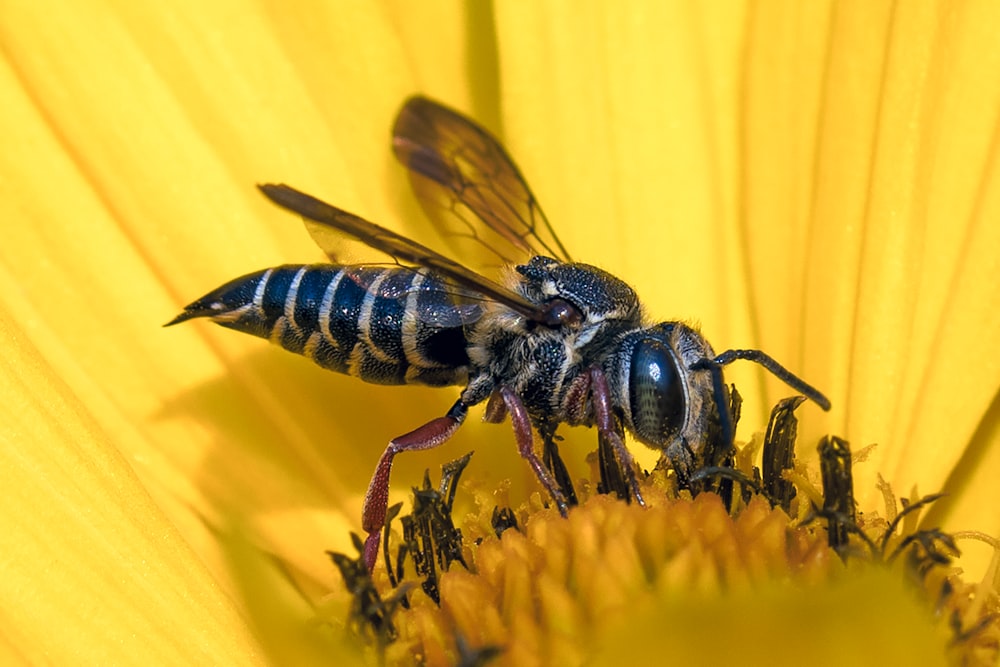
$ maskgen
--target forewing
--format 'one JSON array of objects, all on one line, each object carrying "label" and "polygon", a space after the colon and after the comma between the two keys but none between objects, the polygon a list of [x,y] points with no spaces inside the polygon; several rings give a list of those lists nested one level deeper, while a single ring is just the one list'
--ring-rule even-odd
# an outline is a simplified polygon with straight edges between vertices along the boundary
[{"label": "forewing", "polygon": [[423,245],[394,232],[349,213],[284,184],[264,184],[258,186],[262,193],[277,205],[296,213],[321,227],[312,234],[324,250],[335,245],[326,241],[321,233],[328,230],[345,235],[392,257],[399,262],[429,269],[435,274],[454,284],[454,292],[468,300],[491,300],[500,302],[527,317],[536,320],[541,317],[536,307],[519,295],[497,283],[472,271]]},{"label": "forewing", "polygon": [[409,169],[413,186],[429,214],[449,228],[450,233],[473,240],[495,255],[498,263],[515,263],[530,255],[543,255],[566,262],[570,261],[569,255],[555,234],[521,173],[499,141],[486,130],[468,118],[427,98],[413,97],[404,104],[397,118],[393,131],[393,149],[398,159]]}]

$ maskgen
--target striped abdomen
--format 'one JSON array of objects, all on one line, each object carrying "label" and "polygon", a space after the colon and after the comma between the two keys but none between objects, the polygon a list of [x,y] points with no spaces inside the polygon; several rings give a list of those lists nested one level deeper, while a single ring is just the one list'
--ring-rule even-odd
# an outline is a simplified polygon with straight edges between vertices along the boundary
[{"label": "striped abdomen", "polygon": [[288,265],[248,274],[227,283],[186,307],[170,324],[205,316],[223,326],[271,340],[288,350],[308,357],[321,366],[374,383],[385,384],[417,383],[435,386],[463,384],[468,376],[465,327],[480,318],[480,305],[459,302],[438,277],[418,269],[324,265]]}]

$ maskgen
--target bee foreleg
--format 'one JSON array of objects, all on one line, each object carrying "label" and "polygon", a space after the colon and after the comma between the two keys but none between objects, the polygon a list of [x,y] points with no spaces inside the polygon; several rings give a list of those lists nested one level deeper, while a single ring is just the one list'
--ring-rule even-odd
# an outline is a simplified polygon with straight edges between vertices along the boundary
[{"label": "bee foreleg", "polygon": [[393,439],[386,448],[379,461],[366,493],[362,516],[363,528],[368,534],[364,548],[364,560],[368,570],[372,571],[378,553],[381,531],[386,519],[390,473],[394,457],[398,452],[429,449],[439,446],[449,439],[464,421],[468,407],[459,399],[444,417],[437,418],[406,434]]},{"label": "bee foreleg", "polygon": [[593,406],[595,422],[600,436],[610,443],[618,459],[619,465],[625,472],[634,497],[640,506],[645,506],[635,469],[634,459],[616,428],[611,408],[611,396],[605,373],[598,367],[592,367],[590,371],[591,399]]},{"label": "bee foreleg", "polygon": [[545,466],[537,455],[534,448],[532,424],[525,405],[512,389],[505,387],[500,387],[499,392],[507,411],[510,415],[519,452],[523,458],[527,460],[542,485],[556,504],[562,516],[566,516],[568,512],[568,505],[564,496],[551,472]]}]

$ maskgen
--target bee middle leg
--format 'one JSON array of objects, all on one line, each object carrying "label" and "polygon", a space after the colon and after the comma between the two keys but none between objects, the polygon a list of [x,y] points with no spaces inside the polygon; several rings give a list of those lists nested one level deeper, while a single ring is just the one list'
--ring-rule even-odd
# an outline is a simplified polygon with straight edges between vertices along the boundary
[{"label": "bee middle leg", "polygon": [[[565,497],[553,475],[540,459],[534,449],[533,428],[525,405],[513,390],[507,387],[501,387],[498,391],[506,411],[510,416],[519,452],[523,458],[527,460],[542,485],[553,500],[563,517],[567,516],[568,510],[568,504]],[[488,418],[502,418],[502,413],[497,406],[488,409]]]},{"label": "bee middle leg", "polygon": [[[578,502],[572,483],[569,472],[559,454],[558,447],[555,441],[555,423],[539,425],[538,431],[543,440],[543,456],[542,460],[545,467],[551,474],[556,485],[559,489],[568,506],[577,506]],[[500,423],[506,418],[508,411],[500,392],[496,391],[491,395],[487,405],[484,420],[489,423]]]}]

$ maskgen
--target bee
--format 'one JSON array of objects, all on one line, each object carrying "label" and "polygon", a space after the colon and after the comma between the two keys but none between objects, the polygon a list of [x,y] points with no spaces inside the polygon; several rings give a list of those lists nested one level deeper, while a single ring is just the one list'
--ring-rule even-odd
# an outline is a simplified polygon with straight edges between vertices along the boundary
[{"label": "bee", "polygon": [[[425,97],[413,97],[402,106],[393,128],[393,149],[425,207],[495,253],[509,268],[504,280],[497,282],[423,245],[283,184],[259,185],[261,192],[276,205],[300,215],[333,264],[279,266],[236,278],[188,305],[169,325],[203,316],[225,327],[270,340],[327,368],[372,383],[463,387],[449,412],[390,442],[378,462],[365,497],[361,523],[368,534],[364,562],[373,567],[386,515],[391,466],[397,453],[436,447],[455,434],[473,406],[486,403],[485,420],[497,423],[510,416],[517,448],[563,516],[571,505],[557,475],[536,453],[534,432],[550,445],[558,424],[596,426],[601,445],[616,458],[634,500],[643,503],[633,459],[624,442],[625,432],[663,453],[682,484],[695,470],[713,463],[712,433],[723,442],[723,455],[732,448],[733,426],[721,367],[739,358],[756,362],[827,411],[831,404],[822,394],[758,350],[730,350],[717,355],[697,329],[678,321],[645,322],[636,292],[622,280],[597,267],[572,260],[554,232],[517,166],[496,138],[469,118]],[[393,258],[392,265],[347,265],[336,261],[338,237],[350,237]]]}]

